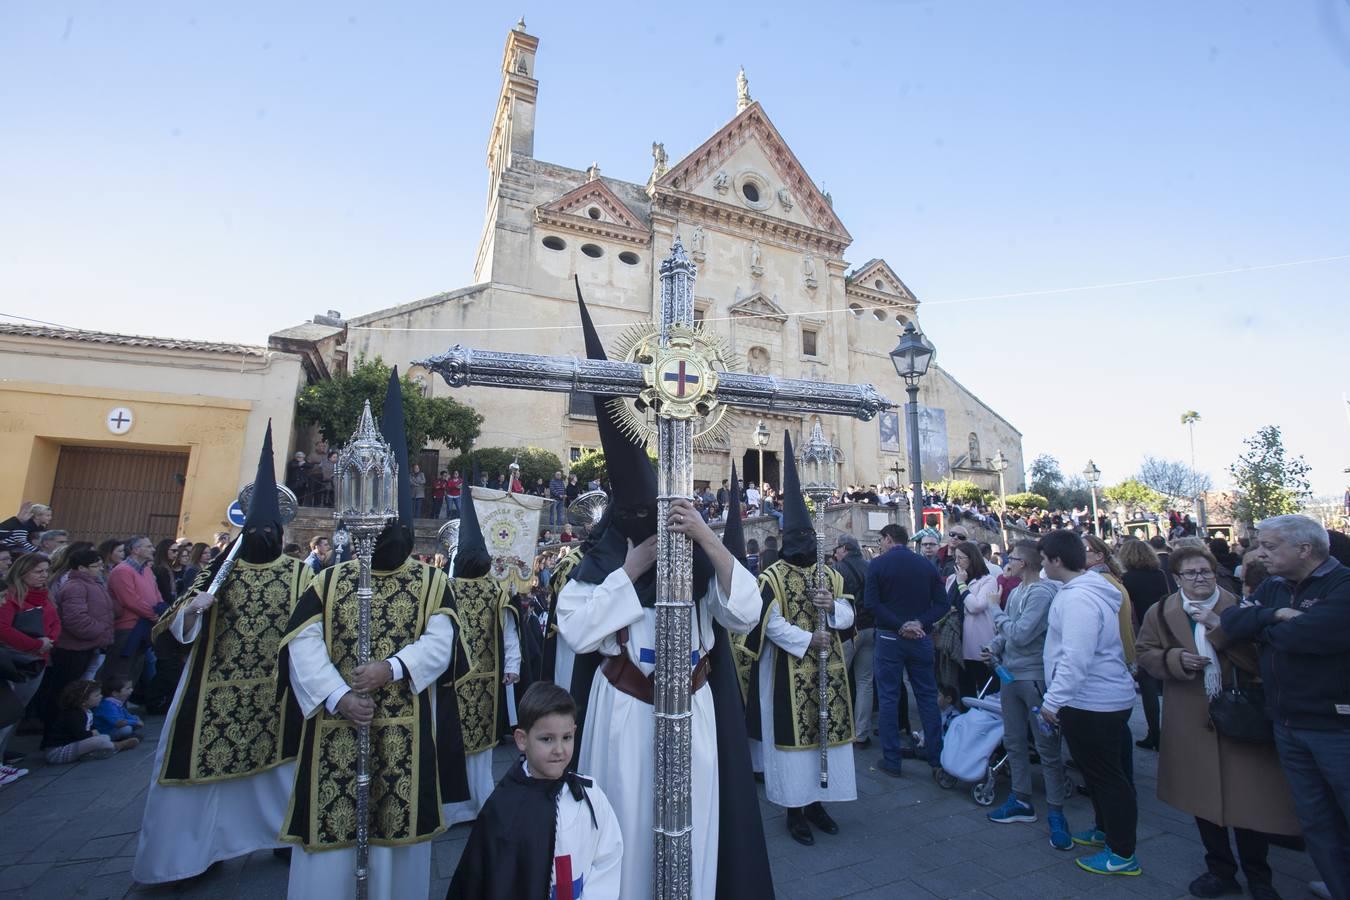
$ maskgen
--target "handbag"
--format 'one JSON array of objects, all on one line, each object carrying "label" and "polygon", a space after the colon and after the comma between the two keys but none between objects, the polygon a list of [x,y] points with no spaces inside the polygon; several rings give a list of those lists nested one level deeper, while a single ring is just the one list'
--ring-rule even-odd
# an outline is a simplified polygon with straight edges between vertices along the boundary
[{"label": "handbag", "polygon": [[1273,724],[1265,710],[1264,687],[1259,684],[1240,684],[1238,667],[1233,665],[1234,678],[1232,685],[1224,688],[1219,694],[1210,699],[1208,709],[1211,723],[1219,735],[1233,741],[1251,744],[1274,744]]}]

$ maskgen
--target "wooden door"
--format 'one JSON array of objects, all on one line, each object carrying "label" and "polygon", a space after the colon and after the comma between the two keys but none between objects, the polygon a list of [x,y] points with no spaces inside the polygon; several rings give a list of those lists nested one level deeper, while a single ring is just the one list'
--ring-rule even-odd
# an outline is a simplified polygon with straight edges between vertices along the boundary
[{"label": "wooden door", "polygon": [[97,447],[63,446],[60,452],[52,495],[53,525],[70,531],[72,540],[86,540],[97,543],[109,537],[122,538],[142,533],[154,540],[177,537],[188,458],[188,453]]}]

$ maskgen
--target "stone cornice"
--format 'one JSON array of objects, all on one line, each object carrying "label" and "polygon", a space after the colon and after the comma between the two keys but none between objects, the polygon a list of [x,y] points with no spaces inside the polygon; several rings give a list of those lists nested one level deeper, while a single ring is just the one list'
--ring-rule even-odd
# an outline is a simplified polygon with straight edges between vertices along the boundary
[{"label": "stone cornice", "polygon": [[842,256],[851,239],[842,239],[835,234],[766,215],[744,207],[663,186],[657,185],[653,198],[653,211],[661,210],[677,221],[700,221],[753,238],[760,238],[794,249],[815,252],[826,258]]},{"label": "stone cornice", "polygon": [[632,228],[589,218],[545,209],[539,206],[535,212],[537,223],[553,228],[645,247],[650,243],[651,235],[647,230]]},{"label": "stone cornice", "polygon": [[[536,207],[535,216],[537,222],[556,228],[645,247],[651,241],[651,232],[615,193],[600,180],[596,179],[585,183],[546,204]],[[573,210],[582,210],[590,205],[604,210],[611,220],[594,219],[587,215],[579,215]]]}]

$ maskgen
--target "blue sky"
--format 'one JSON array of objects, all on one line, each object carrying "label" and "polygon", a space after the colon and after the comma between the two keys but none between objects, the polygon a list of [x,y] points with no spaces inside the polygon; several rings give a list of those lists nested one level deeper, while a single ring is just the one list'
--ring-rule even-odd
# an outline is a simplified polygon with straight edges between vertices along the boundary
[{"label": "blue sky", "polygon": [[[1350,0],[1263,2],[1036,2],[746,3],[724,6],[519,3],[519,10],[485,4],[7,3],[0,19],[0,311],[90,328],[261,343],[269,332],[332,308],[352,315],[468,284],[485,202],[485,153],[505,33],[521,12],[540,41],[536,156],[580,169],[596,160],[606,175],[645,182],[655,139],[678,161],[734,114],[736,66],[743,64],[758,99],[856,238],[847,259],[887,258],[921,300],[920,319],[949,371],[1024,432],[1027,459],[1048,450],[1075,472],[1092,456],[1110,482],[1131,474],[1143,454],[1189,457],[1183,410],[1198,409],[1197,463],[1221,484],[1245,437],[1267,423],[1282,426],[1289,450],[1307,457],[1318,492],[1339,492],[1350,457],[1345,344],[1350,315]],[[1053,291],[1228,271],[1116,288]]]}]

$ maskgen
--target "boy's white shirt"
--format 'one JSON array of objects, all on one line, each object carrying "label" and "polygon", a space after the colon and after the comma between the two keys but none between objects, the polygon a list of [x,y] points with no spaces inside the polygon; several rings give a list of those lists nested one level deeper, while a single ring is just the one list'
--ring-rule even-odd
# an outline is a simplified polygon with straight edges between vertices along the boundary
[{"label": "boy's white shirt", "polygon": [[[566,786],[559,792],[557,807],[554,858],[550,865],[550,884],[556,888],[556,859],[570,855],[573,880],[581,879],[581,890],[573,895],[579,900],[617,900],[620,896],[621,866],[623,842],[617,819],[604,792],[593,783],[585,788],[586,798],[577,801]],[[531,777],[528,763],[522,759],[521,765],[526,776]],[[594,826],[591,817],[592,808],[595,816]]]}]

